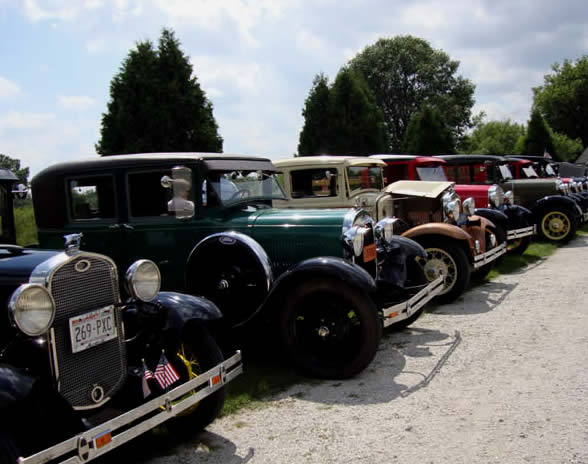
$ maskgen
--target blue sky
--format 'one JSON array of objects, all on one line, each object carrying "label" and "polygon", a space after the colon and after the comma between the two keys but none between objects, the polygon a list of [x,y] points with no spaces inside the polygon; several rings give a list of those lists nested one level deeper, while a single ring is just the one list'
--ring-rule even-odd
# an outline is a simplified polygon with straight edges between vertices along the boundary
[{"label": "blue sky", "polygon": [[302,124],[301,110],[315,75],[323,71],[332,81],[340,67],[361,50],[382,37],[410,34],[422,38],[461,63],[457,73],[472,80],[476,86],[474,112],[485,111],[489,120],[509,119],[524,123],[529,117],[533,87],[540,85],[554,63],[588,54],[588,8],[583,0],[544,1],[466,0],[449,1],[423,0],[292,0],[0,0],[0,152],[21,160],[23,166],[29,166],[32,174],[58,161],[95,156],[94,145],[99,137],[101,116],[109,99],[109,84],[130,49],[140,40],[157,41],[163,27],[174,29],[202,87],[213,104],[225,152],[265,156],[276,160],[294,154]]}]

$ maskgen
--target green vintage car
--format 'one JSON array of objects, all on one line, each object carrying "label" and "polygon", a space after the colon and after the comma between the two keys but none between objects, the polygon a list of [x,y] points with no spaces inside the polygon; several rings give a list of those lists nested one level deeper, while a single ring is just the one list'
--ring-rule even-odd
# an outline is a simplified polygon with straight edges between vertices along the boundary
[{"label": "green vintage car", "polygon": [[54,247],[60,244],[64,233],[83,232],[83,249],[108,253],[122,269],[140,256],[153,260],[161,269],[163,290],[177,290],[206,297],[215,302],[232,328],[263,327],[260,337],[271,339],[276,333],[287,353],[299,367],[316,376],[334,378],[350,377],[364,369],[376,354],[383,326],[400,327],[411,323],[443,284],[442,278],[429,283],[417,259],[425,255],[423,248],[412,240],[394,236],[387,221],[377,224],[367,212],[358,210],[281,210],[272,208],[272,201],[285,198],[269,159],[224,154],[166,153],[111,156],[55,165],[39,173],[31,182],[39,239],[41,247]]}]

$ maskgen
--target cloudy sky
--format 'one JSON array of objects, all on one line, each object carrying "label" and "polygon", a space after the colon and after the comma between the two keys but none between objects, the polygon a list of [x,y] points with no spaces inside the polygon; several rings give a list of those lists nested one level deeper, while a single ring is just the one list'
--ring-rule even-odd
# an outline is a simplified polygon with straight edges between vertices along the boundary
[{"label": "cloudy sky", "polygon": [[484,110],[491,119],[527,122],[532,100],[532,87],[540,85],[554,63],[588,54],[588,8],[584,0],[535,1],[499,0],[290,0],[0,0],[0,152],[21,160],[23,166],[29,166],[33,174],[56,161],[95,156],[94,145],[99,137],[101,116],[109,99],[109,84],[130,49],[141,40],[157,41],[163,27],[174,29],[184,51],[190,58],[199,82],[213,104],[225,152],[267,156],[275,160],[295,153],[302,122],[301,110],[315,75],[322,71],[333,80],[339,68],[363,48],[374,43],[378,38],[409,34],[420,37],[461,63],[458,72],[476,84],[474,112]]}]

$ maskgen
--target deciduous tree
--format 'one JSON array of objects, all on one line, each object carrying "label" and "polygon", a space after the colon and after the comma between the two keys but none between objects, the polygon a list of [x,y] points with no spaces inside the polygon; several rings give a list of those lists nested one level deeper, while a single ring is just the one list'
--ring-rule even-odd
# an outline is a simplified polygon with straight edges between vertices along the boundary
[{"label": "deciduous tree", "polygon": [[423,155],[448,154],[455,153],[455,143],[450,129],[446,124],[441,113],[437,108],[426,105],[419,112],[413,115],[404,134],[403,142],[401,147],[402,151],[410,154]]}]

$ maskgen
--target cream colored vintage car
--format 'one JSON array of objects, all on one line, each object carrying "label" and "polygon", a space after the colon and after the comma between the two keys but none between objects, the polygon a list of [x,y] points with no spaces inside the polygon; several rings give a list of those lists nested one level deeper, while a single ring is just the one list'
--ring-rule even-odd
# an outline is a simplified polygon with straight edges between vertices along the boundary
[{"label": "cream colored vintage car", "polygon": [[[396,233],[420,243],[429,255],[424,267],[427,278],[432,281],[442,275],[445,279],[445,287],[436,298],[438,302],[450,302],[459,296],[468,285],[473,271],[480,276],[488,274],[494,261],[506,252],[504,243],[498,243],[494,224],[487,219],[474,215],[475,205],[473,198],[469,198],[462,203],[450,182],[399,181],[384,187],[383,169],[386,164],[377,159],[357,157],[333,156],[311,156],[274,161],[288,201],[274,202],[274,206],[285,208],[339,208],[352,206],[370,211],[380,227],[384,223]],[[376,234],[384,233],[376,228]]]}]

